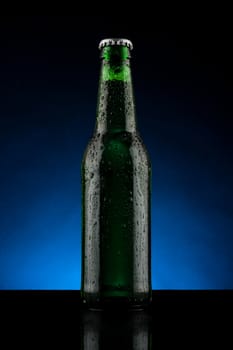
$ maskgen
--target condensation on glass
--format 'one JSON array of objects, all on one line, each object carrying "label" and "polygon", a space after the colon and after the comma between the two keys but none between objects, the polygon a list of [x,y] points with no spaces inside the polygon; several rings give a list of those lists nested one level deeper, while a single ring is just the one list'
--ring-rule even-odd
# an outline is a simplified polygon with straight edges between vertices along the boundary
[{"label": "condensation on glass", "polygon": [[83,156],[82,165],[82,257],[81,297],[83,304],[90,308],[101,309],[107,306],[122,306],[127,308],[144,309],[151,303],[152,294],[151,289],[151,163],[145,146],[137,128],[130,60],[133,45],[128,39],[105,39],[100,42],[99,47],[101,54],[101,65],[97,105],[96,121],[93,135],[87,146]]}]

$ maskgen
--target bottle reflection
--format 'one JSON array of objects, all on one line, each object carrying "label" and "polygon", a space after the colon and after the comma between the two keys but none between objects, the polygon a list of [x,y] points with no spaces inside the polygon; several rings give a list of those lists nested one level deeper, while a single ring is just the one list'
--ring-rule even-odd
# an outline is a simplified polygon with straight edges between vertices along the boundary
[{"label": "bottle reflection", "polygon": [[82,310],[81,321],[81,350],[101,350],[114,348],[132,350],[152,350],[152,337],[151,324],[152,320],[150,315],[145,311],[119,312],[114,312]]}]

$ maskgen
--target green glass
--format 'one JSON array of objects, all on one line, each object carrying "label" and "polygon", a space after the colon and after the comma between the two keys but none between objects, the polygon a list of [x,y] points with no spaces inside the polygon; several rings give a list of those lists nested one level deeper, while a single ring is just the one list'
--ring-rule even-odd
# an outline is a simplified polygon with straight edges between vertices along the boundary
[{"label": "green glass", "polygon": [[96,123],[94,133],[85,150],[82,162],[82,257],[81,296],[83,304],[92,309],[101,309],[107,306],[122,306],[128,308],[144,309],[150,304],[152,296],[151,287],[151,166],[148,154],[136,126],[135,107],[130,62],[130,50],[127,46],[110,44],[101,48],[101,58],[102,62],[99,85]]}]

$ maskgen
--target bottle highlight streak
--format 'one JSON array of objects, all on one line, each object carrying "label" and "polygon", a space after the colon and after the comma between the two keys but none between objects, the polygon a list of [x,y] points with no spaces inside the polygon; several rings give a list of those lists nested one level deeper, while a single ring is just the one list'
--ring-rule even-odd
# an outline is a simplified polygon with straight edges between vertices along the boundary
[{"label": "bottle highlight streak", "polygon": [[151,205],[151,166],[147,151],[137,129],[135,113],[135,108],[130,63],[130,53],[133,44],[127,39],[105,39],[100,42],[101,58],[102,62],[99,85],[96,124],[93,136],[87,146],[82,161],[82,266],[81,297],[83,302],[88,308],[101,309],[107,306],[122,306],[128,308],[144,309],[151,303],[151,219],[150,215]]}]

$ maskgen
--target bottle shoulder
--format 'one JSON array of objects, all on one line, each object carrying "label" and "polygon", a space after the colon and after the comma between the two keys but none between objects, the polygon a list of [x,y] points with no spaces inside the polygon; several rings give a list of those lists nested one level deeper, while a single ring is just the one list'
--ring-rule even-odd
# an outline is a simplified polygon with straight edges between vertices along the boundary
[{"label": "bottle shoulder", "polygon": [[123,131],[119,131],[117,132],[112,132],[94,133],[90,139],[87,145],[86,149],[93,147],[93,145],[97,145],[100,144],[104,146],[110,145],[108,144],[114,142],[122,143],[128,146],[128,147],[136,144],[136,145],[145,147],[144,141],[143,140],[139,132],[138,131],[134,132]]},{"label": "bottle shoulder", "polygon": [[87,145],[83,158],[83,162],[99,162],[104,159],[114,158],[119,156],[122,160],[127,159],[133,159],[131,160],[139,159],[148,166],[150,166],[150,160],[148,152],[142,138],[138,132],[133,132],[121,131],[123,132],[108,133],[110,132],[101,133],[97,133],[92,136]]}]

